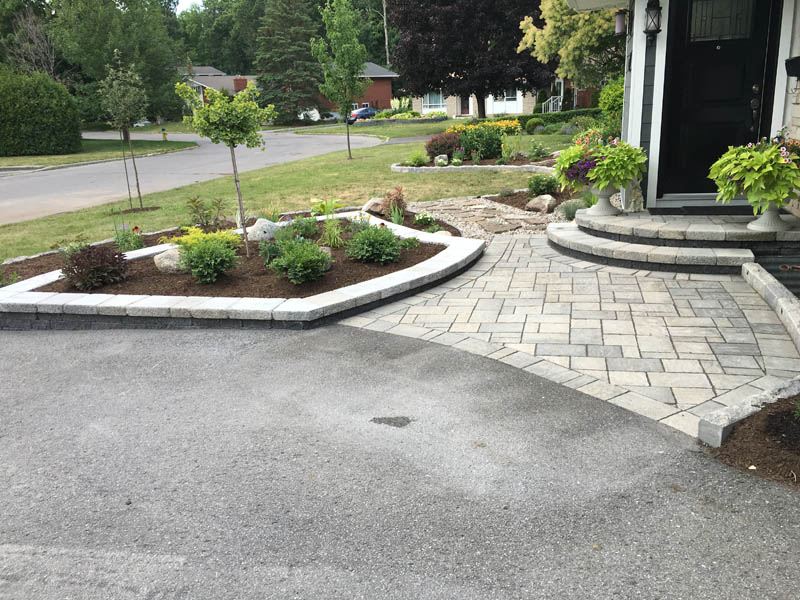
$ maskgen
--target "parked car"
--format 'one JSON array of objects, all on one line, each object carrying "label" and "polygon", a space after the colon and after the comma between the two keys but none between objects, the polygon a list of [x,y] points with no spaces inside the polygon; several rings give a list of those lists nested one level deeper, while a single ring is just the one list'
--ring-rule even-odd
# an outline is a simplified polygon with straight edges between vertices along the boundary
[{"label": "parked car", "polygon": [[152,123],[148,120],[143,120],[133,124],[133,127],[144,127],[151,124]]},{"label": "parked car", "polygon": [[361,119],[366,119],[373,118],[377,114],[377,110],[375,108],[367,107],[352,111],[347,119],[348,123],[353,124],[356,120]]}]

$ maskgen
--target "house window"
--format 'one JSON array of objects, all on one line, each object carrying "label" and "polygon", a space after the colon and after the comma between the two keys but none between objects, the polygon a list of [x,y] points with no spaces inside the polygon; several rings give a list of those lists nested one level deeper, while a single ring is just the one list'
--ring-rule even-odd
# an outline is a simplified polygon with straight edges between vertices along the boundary
[{"label": "house window", "polygon": [[446,110],[445,99],[441,91],[436,92],[430,92],[424,95],[422,106],[423,112],[438,111],[442,111]]},{"label": "house window", "polygon": [[510,90],[505,90],[503,93],[504,97],[503,99],[507,102],[512,102],[517,100],[517,91],[513,89],[508,89]]},{"label": "house window", "polygon": [[354,110],[358,110],[359,108],[358,103],[354,103],[353,102],[352,107]]},{"label": "house window", "polygon": [[752,28],[755,0],[693,0],[691,10],[689,32],[690,42],[696,42],[741,39],[750,38]]},{"label": "house window", "polygon": [[361,104],[362,108],[368,108],[370,107],[370,103],[369,102],[365,102]]}]

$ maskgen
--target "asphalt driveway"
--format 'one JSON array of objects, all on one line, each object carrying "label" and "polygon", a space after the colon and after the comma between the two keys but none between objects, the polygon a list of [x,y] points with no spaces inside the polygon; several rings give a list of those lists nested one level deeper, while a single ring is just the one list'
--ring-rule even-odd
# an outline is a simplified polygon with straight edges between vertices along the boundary
[{"label": "asphalt driveway", "polygon": [[[0,224],[11,223],[97,205],[127,197],[127,188],[122,160],[45,171],[29,172],[0,178]],[[171,141],[195,141],[200,147],[185,151],[137,159],[142,194],[161,191],[232,174],[230,151],[226,146],[213,143],[194,134],[169,134]],[[346,149],[346,137],[339,135],[304,136],[285,131],[264,132],[266,147],[264,151],[239,147],[236,151],[238,169],[243,172]],[[380,143],[379,138],[367,136],[351,136],[351,145],[355,148],[371,147]],[[84,137],[92,139],[114,138],[113,134],[104,133],[84,133]],[[134,134],[132,139],[161,140],[160,134]],[[128,161],[133,194],[135,190],[132,168]]]},{"label": "asphalt driveway", "polygon": [[701,599],[797,598],[800,543],[797,495],[783,487],[753,479],[714,462],[683,434],[500,363],[427,342],[338,326],[307,331],[157,331],[4,333],[0,353],[4,381],[0,398],[0,599],[114,598],[447,599],[620,598]]}]

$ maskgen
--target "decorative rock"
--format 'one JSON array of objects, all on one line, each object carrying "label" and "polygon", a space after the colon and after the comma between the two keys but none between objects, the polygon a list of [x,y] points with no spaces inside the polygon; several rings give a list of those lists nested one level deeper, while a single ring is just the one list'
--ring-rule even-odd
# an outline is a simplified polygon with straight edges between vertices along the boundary
[{"label": "decorative rock", "polygon": [[248,240],[259,242],[272,240],[276,231],[280,228],[278,224],[263,218],[259,218],[254,225],[247,229]]},{"label": "decorative rock", "polygon": [[434,164],[438,166],[441,162],[445,165],[447,165],[449,161],[447,155],[445,154],[441,154],[443,155],[439,155],[434,158]]},{"label": "decorative rock", "polygon": [[452,236],[452,233],[446,230],[435,231],[434,235],[447,236]]},{"label": "decorative rock", "polygon": [[384,199],[379,197],[375,197],[367,201],[362,208],[362,211],[367,212],[378,212],[377,209],[384,201]]},{"label": "decorative rock", "polygon": [[158,254],[154,258],[154,262],[156,267],[160,272],[170,274],[178,274],[184,272],[179,266],[180,256],[180,248],[174,248]]},{"label": "decorative rock", "polygon": [[544,194],[536,197],[528,202],[525,207],[525,211],[530,211],[544,213],[552,213],[557,204],[557,203],[554,197],[548,194]]}]

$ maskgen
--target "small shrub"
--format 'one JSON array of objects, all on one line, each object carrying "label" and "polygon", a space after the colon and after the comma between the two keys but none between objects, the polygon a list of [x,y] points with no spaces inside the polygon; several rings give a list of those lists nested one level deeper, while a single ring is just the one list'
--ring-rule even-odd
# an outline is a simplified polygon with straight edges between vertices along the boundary
[{"label": "small shrub", "polygon": [[327,246],[333,248],[340,247],[344,245],[342,234],[342,227],[340,219],[334,217],[330,217],[325,220],[322,234],[319,241],[320,245]]},{"label": "small shrub", "polygon": [[604,116],[604,120],[607,125],[609,132],[607,135],[618,136],[621,130],[624,99],[624,77],[619,77],[611,82],[602,89],[599,99],[599,106]]},{"label": "small shrub", "polygon": [[262,208],[258,217],[266,219],[272,222],[276,223],[280,221],[281,213],[279,208],[275,203],[270,203],[264,208]]},{"label": "small shrub", "polygon": [[230,245],[220,238],[207,236],[190,245],[182,247],[181,252],[180,264],[183,269],[190,272],[196,281],[204,284],[213,283],[228,270],[234,267],[236,263],[236,252]]},{"label": "small shrub", "polygon": [[357,216],[350,218],[347,228],[351,235],[355,235],[364,229],[370,226],[369,217],[362,214],[357,215]]},{"label": "small shrub", "polygon": [[416,214],[414,218],[414,223],[419,226],[423,226],[423,227],[432,225],[436,223],[435,218],[427,212],[422,211]]},{"label": "small shrub", "polygon": [[582,199],[573,199],[565,202],[560,205],[559,209],[566,219],[571,221],[574,220],[576,214],[578,210],[583,209],[587,207],[585,201]]},{"label": "small shrub", "polygon": [[547,135],[560,134],[562,129],[563,123],[553,123],[545,125],[540,131],[536,132]]},{"label": "small shrub", "polygon": [[532,118],[526,121],[525,128],[526,132],[530,134],[534,134],[537,127],[544,127],[544,121],[539,118]]},{"label": "small shrub", "polygon": [[307,282],[320,279],[332,261],[331,257],[311,241],[304,239],[298,239],[281,244],[281,254],[270,262],[269,267],[279,275],[287,277],[290,282],[297,285]]},{"label": "small shrub", "polygon": [[369,226],[355,235],[347,246],[347,254],[350,258],[362,262],[371,262],[385,264],[398,261],[400,257],[400,240],[389,228]]},{"label": "small shrub", "polygon": [[482,126],[465,129],[461,134],[461,144],[469,154],[475,150],[479,151],[482,157],[492,159],[501,157],[504,131],[501,127],[483,127]]},{"label": "small shrub", "polygon": [[543,144],[537,141],[533,141],[530,146],[528,154],[529,159],[534,160],[540,160],[545,157],[549,155]]},{"label": "small shrub", "polygon": [[416,167],[421,167],[426,165],[428,161],[428,158],[425,152],[421,150],[417,150],[411,154],[407,162],[409,166]]},{"label": "small shrub", "polygon": [[435,233],[443,230],[443,227],[439,226],[437,223],[426,228],[425,231],[429,233]]},{"label": "small shrub", "polygon": [[335,213],[336,209],[341,208],[345,205],[337,202],[336,199],[332,198],[324,201],[318,201],[312,205],[311,212],[312,216],[325,215],[331,215]]},{"label": "small shrub", "polygon": [[386,109],[388,110],[379,111],[374,117],[374,119],[384,119],[392,117],[394,113],[394,111],[390,109]]},{"label": "small shrub", "polygon": [[444,133],[433,136],[425,145],[426,151],[431,160],[440,155],[447,155],[448,159],[451,159],[456,149],[460,147],[460,134],[452,132],[450,133]]},{"label": "small shrub", "polygon": [[186,206],[191,223],[204,231],[215,231],[221,227],[222,223],[222,214],[224,207],[224,200],[219,198],[214,199],[206,203],[197,196],[194,196],[187,199]]},{"label": "small shrub", "polygon": [[454,166],[462,166],[463,164],[463,160],[460,158],[453,158],[451,162],[451,165]]},{"label": "small shrub", "polygon": [[290,224],[277,231],[275,235],[276,240],[293,240],[299,237],[309,239],[318,233],[318,225],[316,219],[312,217],[305,218],[296,218],[291,221]]},{"label": "small shrub", "polygon": [[495,164],[500,165],[505,165],[509,162],[508,161],[505,157],[499,157],[495,162]]},{"label": "small shrub", "polygon": [[581,198],[584,202],[588,208],[590,208],[596,205],[598,201],[598,199],[590,190],[586,190],[582,193]]},{"label": "small shrub", "polygon": [[447,119],[447,114],[443,111],[431,111],[422,116],[427,119]]},{"label": "small shrub", "polygon": [[513,195],[514,193],[512,189],[508,188],[504,188],[499,192],[499,196],[502,197],[509,197]]},{"label": "small shrub", "polygon": [[62,271],[68,282],[78,290],[85,291],[97,289],[123,280],[129,265],[122,254],[109,247],[93,246],[85,246],[79,250],[69,253],[63,251],[62,256],[64,263]]},{"label": "small shrub", "polygon": [[123,224],[119,228],[115,228],[114,233],[114,238],[115,244],[119,252],[127,252],[143,248],[145,245],[143,241],[138,227],[129,227]]},{"label": "small shrub", "polygon": [[408,237],[410,238],[405,238],[400,240],[400,244],[401,248],[406,250],[418,248],[420,245],[420,241],[413,237]]},{"label": "small shrub", "polygon": [[402,187],[397,187],[393,190],[387,191],[385,195],[386,198],[391,211],[394,212],[396,207],[400,211],[401,215],[404,215],[407,207],[404,196],[404,191]]},{"label": "small shrub", "polygon": [[267,266],[274,259],[278,257],[282,254],[281,246],[273,241],[266,241],[259,244],[259,253],[264,259]]},{"label": "small shrub", "polygon": [[470,153],[470,158],[473,164],[474,165],[478,165],[482,159],[483,158],[481,152],[478,150],[472,150]]},{"label": "small shrub", "polygon": [[76,253],[80,251],[88,245],[84,241],[72,241],[67,244],[61,251],[62,257],[71,255]]},{"label": "small shrub", "polygon": [[529,178],[528,185],[529,192],[534,196],[545,194],[553,194],[557,191],[558,187],[557,181],[551,175],[535,174]]},{"label": "small shrub", "polygon": [[241,244],[241,238],[232,230],[226,230],[207,233],[196,227],[183,227],[184,235],[176,238],[171,238],[163,237],[158,240],[161,243],[173,243],[184,249],[189,248],[195,244],[203,242],[208,239],[212,239],[217,240],[234,250]]}]

